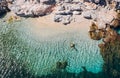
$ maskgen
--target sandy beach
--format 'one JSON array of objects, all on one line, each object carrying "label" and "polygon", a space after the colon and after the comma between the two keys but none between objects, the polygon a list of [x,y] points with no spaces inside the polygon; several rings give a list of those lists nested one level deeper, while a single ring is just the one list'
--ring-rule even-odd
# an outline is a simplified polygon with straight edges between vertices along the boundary
[{"label": "sandy beach", "polygon": [[31,27],[31,31],[33,34],[35,36],[40,37],[38,36],[42,37],[41,36],[43,37],[47,37],[55,35],[70,32],[68,33],[75,32],[79,32],[79,31],[84,33],[87,34],[88,34],[89,28],[91,21],[83,18],[82,16],[77,16],[80,18],[76,18],[80,20],[76,22],[71,22],[71,24],[65,25],[64,25],[61,23],[54,22],[52,18],[53,16],[53,14],[51,14],[43,17],[31,18],[27,18],[27,20],[28,20]]}]

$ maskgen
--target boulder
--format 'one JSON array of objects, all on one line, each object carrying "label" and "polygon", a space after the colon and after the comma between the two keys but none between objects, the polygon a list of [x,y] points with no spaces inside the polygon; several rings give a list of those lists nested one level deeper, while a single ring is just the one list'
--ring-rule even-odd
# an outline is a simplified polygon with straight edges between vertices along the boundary
[{"label": "boulder", "polygon": [[72,20],[71,17],[71,15],[67,15],[63,17],[62,23],[65,25],[69,24]]},{"label": "boulder", "polygon": [[62,20],[62,15],[55,15],[54,18],[54,22],[61,22]]},{"label": "boulder", "polygon": [[65,9],[65,7],[63,6],[60,6],[56,7],[56,10],[59,11],[64,11]]},{"label": "boulder", "polygon": [[64,2],[69,3],[73,1],[74,0],[64,0]]},{"label": "boulder", "polygon": [[70,20],[63,20],[62,24],[63,23],[65,25],[69,24],[70,22]]},{"label": "boulder", "polygon": [[[38,0],[42,3],[49,2],[49,0]],[[50,0],[50,1],[51,1],[52,0]]]},{"label": "boulder", "polygon": [[78,11],[73,11],[73,15],[80,15],[82,13]]},{"label": "boulder", "polygon": [[82,12],[82,15],[83,17],[88,19],[92,19],[91,15],[91,11],[86,11]]},{"label": "boulder", "polygon": [[88,2],[84,3],[86,6],[85,8],[89,10],[96,10],[98,6],[94,3],[86,3]]},{"label": "boulder", "polygon": [[50,4],[55,1],[53,0],[32,0],[28,1],[22,0],[18,0],[14,1],[14,2],[10,7],[10,9],[18,15],[21,16],[33,17],[34,16],[42,16],[48,14],[52,12],[52,7],[53,9],[54,4]]},{"label": "boulder", "polygon": [[56,64],[56,68],[59,69],[65,69],[66,68],[68,64],[67,61],[61,62],[58,61]]},{"label": "boulder", "polygon": [[73,4],[75,5],[71,5],[71,9],[69,10],[76,11],[82,11],[81,6],[78,4]]},{"label": "boulder", "polygon": [[58,11],[54,14],[59,15],[72,15],[72,11],[68,10],[63,10],[65,11]]},{"label": "boulder", "polygon": [[94,0],[94,2],[98,4],[99,2],[100,4],[100,0]]},{"label": "boulder", "polygon": [[36,0],[39,1],[40,3],[47,4],[55,4],[55,0]]}]

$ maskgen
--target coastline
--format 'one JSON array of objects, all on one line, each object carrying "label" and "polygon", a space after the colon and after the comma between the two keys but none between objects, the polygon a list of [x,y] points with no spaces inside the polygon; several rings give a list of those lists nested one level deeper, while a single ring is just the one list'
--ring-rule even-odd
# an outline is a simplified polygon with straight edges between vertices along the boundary
[{"label": "coastline", "polygon": [[[101,1],[81,1],[67,0],[63,1],[55,0],[35,0],[29,1],[20,0],[16,1],[6,1],[5,3],[1,1],[0,12],[5,14],[1,14],[0,27],[0,50],[1,48],[0,55],[3,55],[0,59],[1,63],[0,68],[2,72],[2,78],[7,77],[13,78],[14,77],[18,77],[17,74],[22,78],[26,77],[29,78],[47,78],[45,77],[52,78],[69,78],[68,74],[74,78],[87,78],[85,77],[94,78],[111,78],[115,77],[116,78],[120,77],[120,66],[119,62],[120,56],[120,46],[119,48],[120,40],[120,36],[119,32],[120,24],[120,6],[119,8],[120,2],[118,1],[109,1],[105,0],[102,4]],[[55,77],[51,77],[55,75]]]},{"label": "coastline", "polygon": [[[18,34],[17,37],[21,40],[23,41],[21,42],[28,45],[25,46],[27,47],[29,46],[28,52],[24,57],[23,63],[27,61],[28,61],[28,64],[26,64],[26,68],[30,69],[31,71],[29,72],[33,73],[37,72],[37,74],[35,74],[40,76],[52,73],[53,70],[56,69],[56,62],[61,61],[67,61],[69,64],[66,68],[65,70],[72,73],[78,73],[83,71],[82,66],[85,66],[88,71],[92,72],[97,73],[102,71],[102,67],[103,61],[102,57],[100,54],[99,48],[98,45],[101,41],[97,41],[90,39],[88,32],[89,30],[90,20],[83,19],[85,20],[82,22],[72,23],[68,25],[67,26],[59,23],[52,22],[52,20],[50,20],[51,15],[48,16],[36,18],[26,18],[20,21],[22,23],[20,24],[16,25]],[[70,48],[70,43],[75,43],[78,51],[75,50]],[[95,58],[99,58],[97,59],[95,61]],[[22,59],[20,57],[17,58]],[[23,46],[22,44],[20,45]],[[74,57],[77,56],[76,58]],[[40,63],[37,62],[39,61]],[[32,59],[30,58],[32,57]],[[34,65],[35,63],[35,67]],[[32,53],[32,56],[31,55]],[[28,58],[26,59],[25,58]]]}]

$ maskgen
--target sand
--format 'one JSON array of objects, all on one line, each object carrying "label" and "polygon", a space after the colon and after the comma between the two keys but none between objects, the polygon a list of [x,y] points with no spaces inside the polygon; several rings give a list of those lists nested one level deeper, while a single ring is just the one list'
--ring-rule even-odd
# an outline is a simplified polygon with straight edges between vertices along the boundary
[{"label": "sand", "polygon": [[83,18],[82,16],[75,16],[77,17],[77,21],[75,22],[71,22],[71,23],[67,25],[63,25],[62,23],[58,23],[53,21],[53,14],[51,14],[46,16],[35,18],[29,18],[27,19],[31,25],[31,31],[35,37],[36,34],[37,37],[41,36],[39,37],[43,36],[41,37],[47,37],[59,34],[70,32],[75,32],[80,31],[84,33],[85,32],[87,34],[89,30],[89,28],[91,21]]}]

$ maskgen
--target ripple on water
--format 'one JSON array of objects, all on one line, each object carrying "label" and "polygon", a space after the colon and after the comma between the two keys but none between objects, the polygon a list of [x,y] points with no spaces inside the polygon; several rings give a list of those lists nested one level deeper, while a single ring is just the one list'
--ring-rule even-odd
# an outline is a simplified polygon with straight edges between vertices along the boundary
[{"label": "ripple on water", "polygon": [[[78,73],[82,71],[83,71],[82,66],[85,66],[87,70],[92,72],[95,73],[102,71],[103,60],[99,50],[98,45],[101,42],[99,41],[95,41],[90,39],[87,31],[81,32],[83,31],[68,32],[60,33],[53,36],[52,35],[52,34],[48,37],[43,38],[39,36],[40,37],[34,36],[34,35],[31,30],[32,29],[29,23],[26,23],[26,21],[18,22],[10,25],[6,25],[6,23],[3,28],[1,33],[5,33],[12,30],[12,31],[14,34],[12,34],[9,36],[6,35],[5,39],[8,37],[10,37],[9,41],[14,41],[16,37],[17,44],[6,44],[2,46],[8,45],[7,46],[13,46],[13,48],[10,48],[9,51],[10,51],[8,55],[13,54],[16,60],[20,60],[20,62],[24,63],[26,68],[27,69],[32,73],[36,74],[37,75],[41,75],[51,73],[56,67],[56,62],[61,61],[66,61],[68,62],[68,66],[66,68],[67,72]],[[75,43],[75,48],[77,49],[71,48],[70,47],[70,43],[73,42]],[[45,32],[43,31],[42,31],[43,33]],[[49,31],[48,33],[50,33]],[[12,36],[14,35],[14,37]],[[9,47],[5,47],[7,48]],[[12,25],[14,26],[11,26]]]}]

